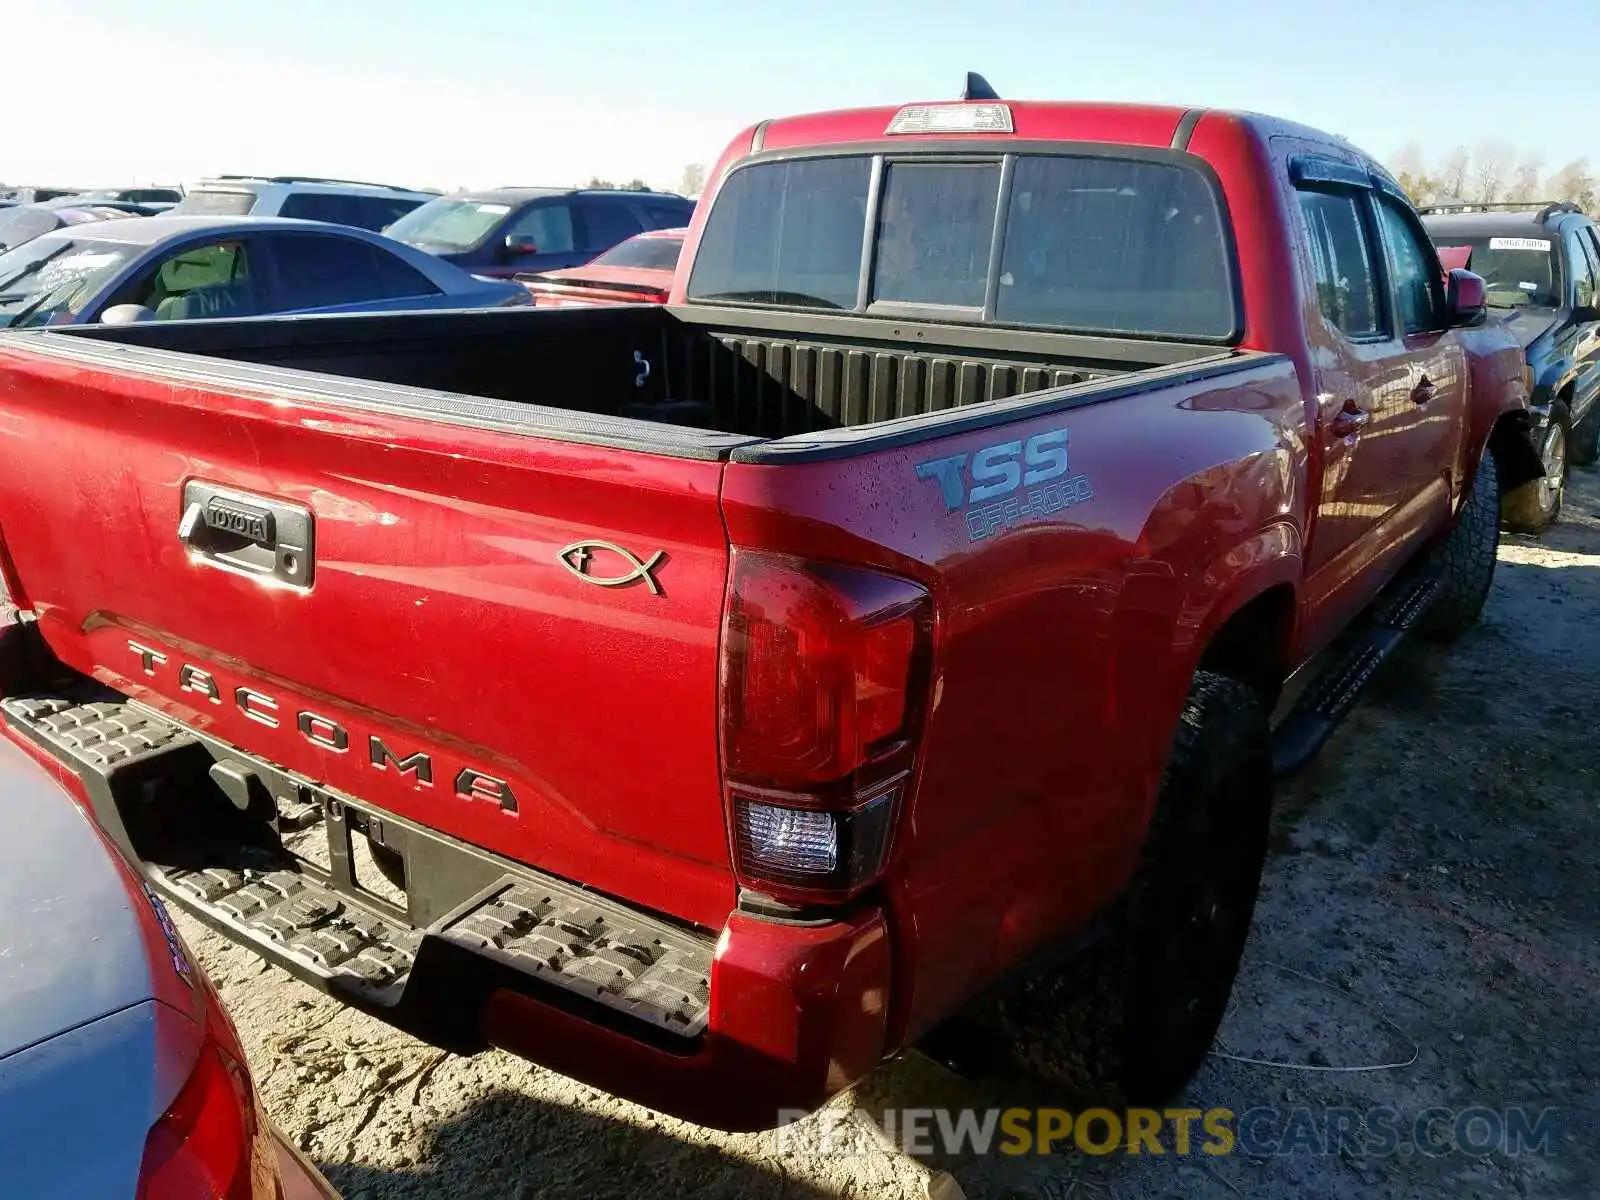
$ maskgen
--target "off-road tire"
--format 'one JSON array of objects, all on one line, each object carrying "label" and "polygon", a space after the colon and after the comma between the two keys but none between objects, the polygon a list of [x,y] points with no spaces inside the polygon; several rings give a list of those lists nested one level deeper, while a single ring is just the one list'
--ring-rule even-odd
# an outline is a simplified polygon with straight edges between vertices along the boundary
[{"label": "off-road tire", "polygon": [[1600,461],[1600,398],[1597,398],[1581,422],[1572,428],[1568,450],[1569,463],[1579,466],[1588,466]]},{"label": "off-road tire", "polygon": [[1453,641],[1477,623],[1491,587],[1495,571],[1500,535],[1500,513],[1503,506],[1494,454],[1485,452],[1471,487],[1462,504],[1455,527],[1434,553],[1434,565],[1441,573],[1441,588],[1417,625],[1417,633],[1425,639],[1440,642]]},{"label": "off-road tire", "polygon": [[1081,1102],[1114,1106],[1160,1104],[1182,1088],[1203,1061],[1224,1014],[1250,925],[1266,852],[1273,783],[1267,714],[1253,689],[1231,678],[1203,671],[1197,675],[1184,707],[1141,861],[1129,887],[1108,917],[1109,935],[1061,966],[1036,975],[991,999],[985,1019],[1013,1068],[1045,1088]]},{"label": "off-road tire", "polygon": [[[1565,494],[1565,469],[1563,465],[1561,484],[1551,497],[1542,479],[1532,480],[1506,493],[1500,502],[1500,519],[1506,528],[1514,532],[1537,535],[1552,526],[1559,517]],[[1549,439],[1558,434],[1561,440],[1563,464],[1570,461],[1573,436],[1568,409],[1558,401],[1552,408],[1540,450],[1541,458],[1546,458],[1549,448]]]}]

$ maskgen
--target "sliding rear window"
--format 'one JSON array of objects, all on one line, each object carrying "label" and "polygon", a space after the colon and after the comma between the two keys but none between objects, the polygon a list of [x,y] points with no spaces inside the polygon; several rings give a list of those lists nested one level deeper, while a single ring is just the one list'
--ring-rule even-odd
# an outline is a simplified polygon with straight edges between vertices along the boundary
[{"label": "sliding rear window", "polygon": [[866,155],[753,164],[732,174],[713,204],[688,286],[691,300],[910,315],[923,308],[929,316],[1029,327],[1213,341],[1228,340],[1240,327],[1225,219],[1210,181],[1193,167],[1156,159],[1060,155],[1014,155],[1007,187],[1003,156],[890,160],[883,164],[875,211],[868,212],[875,161]]}]

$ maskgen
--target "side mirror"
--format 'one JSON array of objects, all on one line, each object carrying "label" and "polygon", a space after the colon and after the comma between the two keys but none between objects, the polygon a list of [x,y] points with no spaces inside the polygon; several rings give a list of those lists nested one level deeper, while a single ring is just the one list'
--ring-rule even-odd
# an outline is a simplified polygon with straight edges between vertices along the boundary
[{"label": "side mirror", "polygon": [[506,256],[514,257],[538,253],[538,246],[524,235],[509,234],[505,237],[503,245]]},{"label": "side mirror", "polygon": [[1593,304],[1577,304],[1572,311],[1573,322],[1580,324],[1600,323],[1600,307]]},{"label": "side mirror", "polygon": [[1450,270],[1447,277],[1447,297],[1451,327],[1473,327],[1483,325],[1487,319],[1486,284],[1482,277],[1465,269],[1457,268]]},{"label": "side mirror", "polygon": [[141,304],[127,303],[111,306],[102,313],[98,321],[103,324],[116,325],[156,320],[156,313],[150,308]]}]

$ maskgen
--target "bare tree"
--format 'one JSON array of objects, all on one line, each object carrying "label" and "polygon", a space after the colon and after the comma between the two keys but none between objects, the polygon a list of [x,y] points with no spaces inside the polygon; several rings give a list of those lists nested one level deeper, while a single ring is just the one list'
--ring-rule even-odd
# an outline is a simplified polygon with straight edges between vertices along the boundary
[{"label": "bare tree", "polygon": [[1463,197],[1471,164],[1471,155],[1465,146],[1457,146],[1446,157],[1442,165],[1439,178],[1439,187],[1443,197],[1458,199]]},{"label": "bare tree", "polygon": [[1514,149],[1505,143],[1496,141],[1485,141],[1478,144],[1472,156],[1472,166],[1469,179],[1472,200],[1481,203],[1493,203],[1500,199],[1507,186],[1515,155]]},{"label": "bare tree", "polygon": [[1533,201],[1542,197],[1541,178],[1543,162],[1537,155],[1530,155],[1523,158],[1515,168],[1506,196],[1506,200],[1520,203]]},{"label": "bare tree", "polygon": [[696,163],[685,166],[680,181],[678,190],[681,195],[688,197],[695,197],[700,195],[704,188],[707,174],[705,166],[701,164]]},{"label": "bare tree", "polygon": [[1580,158],[1565,165],[1548,180],[1547,189],[1553,199],[1575,202],[1586,211],[1594,212],[1597,204],[1597,187],[1595,178],[1591,173],[1588,158]]}]

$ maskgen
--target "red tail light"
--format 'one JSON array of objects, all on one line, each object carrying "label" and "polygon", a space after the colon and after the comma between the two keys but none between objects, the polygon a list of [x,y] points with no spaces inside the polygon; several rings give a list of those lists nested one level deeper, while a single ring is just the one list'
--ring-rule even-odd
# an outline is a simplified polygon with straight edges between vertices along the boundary
[{"label": "red tail light", "polygon": [[278,1194],[265,1135],[258,1121],[254,1092],[231,1026],[214,992],[202,981],[207,1031],[182,1089],[147,1136],[137,1200],[265,1200]]},{"label": "red tail light", "polygon": [[894,813],[911,762],[926,683],[931,634],[931,605],[927,591],[913,582],[864,569],[813,563],[775,554],[734,550],[722,665],[723,745],[735,858],[741,878],[763,891],[790,899],[842,898],[860,889],[881,871]]},{"label": "red tail light", "polygon": [[138,1200],[252,1200],[255,1196],[253,1150],[256,1133],[250,1089],[239,1066],[227,1060],[213,1041],[205,1042],[191,1076],[174,1103],[152,1129],[146,1143]]}]

